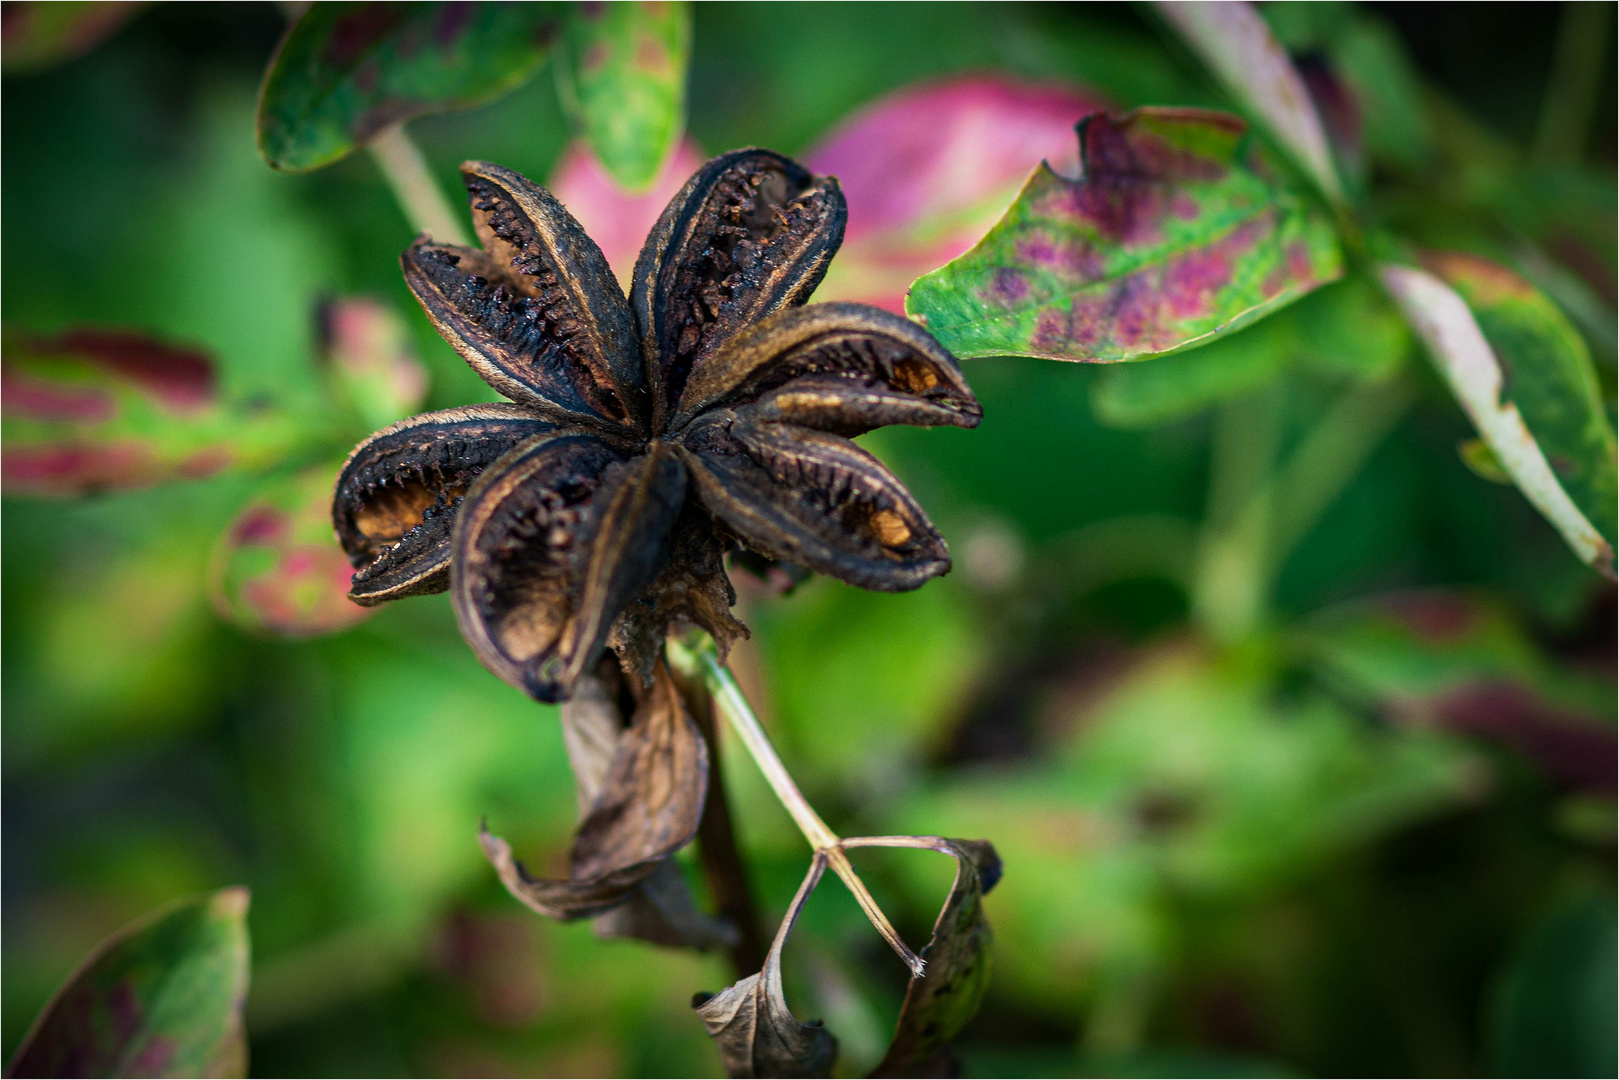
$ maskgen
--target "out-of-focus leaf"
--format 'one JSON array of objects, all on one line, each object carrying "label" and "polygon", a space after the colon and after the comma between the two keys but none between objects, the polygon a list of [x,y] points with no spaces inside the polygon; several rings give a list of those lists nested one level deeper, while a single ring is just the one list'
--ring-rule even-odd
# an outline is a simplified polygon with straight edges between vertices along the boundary
[{"label": "out-of-focus leaf", "polygon": [[1002,867],[998,856],[989,841],[945,840],[959,864],[951,891],[935,923],[930,940],[920,955],[928,965],[923,977],[910,980],[891,1047],[871,1076],[949,1075],[932,1068],[947,1052],[947,1046],[976,1013],[988,983],[993,935],[982,906],[982,896],[999,883]]},{"label": "out-of-focus leaf", "polygon": [[114,32],[146,4],[116,0],[40,2],[35,0],[7,3],[0,13],[0,64],[7,75],[39,70],[86,53]]},{"label": "out-of-focus leaf", "polygon": [[686,77],[691,45],[691,8],[685,0],[579,4],[566,23],[556,65],[560,97],[573,125],[609,174],[621,185],[634,193],[651,188],[684,130]]},{"label": "out-of-focus leaf", "polygon": [[786,1002],[781,975],[782,949],[809,896],[827,866],[823,855],[816,853],[811,869],[792,901],[773,940],[762,971],[746,977],[715,995],[698,994],[692,1002],[719,1050],[727,1075],[733,1078],[828,1077],[837,1052],[837,1039],[818,1021],[805,1024],[795,1019]]},{"label": "out-of-focus leaf", "polygon": [[1573,890],[1529,930],[1503,980],[1495,1009],[1493,1038],[1494,1076],[1607,1077],[1617,1072],[1615,1016],[1619,1009],[1614,902],[1611,897],[1589,887]]},{"label": "out-of-focus leaf", "polygon": [[246,1076],[246,1046],[242,1017],[249,976],[249,954],[246,922],[249,894],[245,888],[233,887],[172,904],[120,931],[104,942],[51,1000],[23,1042],[6,1075],[25,1077],[159,1077]]},{"label": "out-of-focus leaf", "polygon": [[1021,83],[997,76],[959,77],[902,89],[870,105],[834,129],[805,159],[814,173],[837,177],[849,204],[844,244],[814,299],[865,302],[903,314],[905,293],[913,280],[967,252],[1008,208],[1033,166],[1045,160],[1061,175],[1073,175],[1078,169],[1074,123],[1106,105],[1098,95],[1070,85]]},{"label": "out-of-focus leaf", "polygon": [[1079,126],[1083,176],[1068,181],[1043,164],[1030,176],[1007,215],[966,255],[915,282],[906,309],[958,356],[1027,355],[1056,359],[1107,361],[1136,359],[1176,351],[1230,332],[1342,275],[1342,258],[1331,223],[1317,203],[1289,187],[1238,118],[1210,111],[1141,109],[1120,118],[1095,114]]},{"label": "out-of-focus leaf", "polygon": [[1420,78],[1396,30],[1364,6],[1323,0],[1273,0],[1259,10],[1279,40],[1294,55],[1325,57],[1334,75],[1348,85],[1365,146],[1375,158],[1414,171],[1429,163],[1434,149],[1429,113]]},{"label": "out-of-focus leaf", "polygon": [[223,617],[249,630],[288,636],[320,635],[354,625],[372,612],[347,599],[353,569],[334,537],[331,520],[331,496],[340,462],[327,462],[290,477],[276,478],[266,483],[248,502],[219,539],[209,568],[209,584],[215,610]]},{"label": "out-of-focus leaf", "polygon": [[1301,300],[1277,317],[1293,327],[1296,334],[1298,358],[1305,366],[1323,374],[1375,381],[1389,377],[1407,358],[1415,345],[1411,329],[1399,310],[1369,276],[1354,274]]},{"label": "out-of-focus leaf", "polygon": [[1220,401],[1269,382],[1288,367],[1296,352],[1295,325],[1279,316],[1192,350],[1162,358],[1150,364],[1117,365],[1104,372],[1093,386],[1092,404],[1099,420],[1116,427],[1144,427],[1192,415]]},{"label": "out-of-focus leaf", "polygon": [[621,737],[606,775],[584,819],[573,846],[569,879],[534,879],[513,856],[508,843],[482,829],[479,836],[485,852],[511,894],[541,914],[565,920],[600,914],[624,903],[659,865],[694,838],[707,791],[708,755],[705,742],[674,687],[668,670],[659,664],[651,688],[642,695],[629,730]]},{"label": "out-of-focus leaf", "polygon": [[419,411],[427,392],[427,372],[410,347],[408,326],[395,308],[381,302],[361,297],[333,300],[322,306],[319,317],[323,360],[359,414],[367,430],[378,430],[401,418]]},{"label": "out-of-focus leaf", "polygon": [[4,455],[0,471],[9,494],[80,495],[102,490],[135,488],[171,479],[206,477],[232,467],[249,468],[275,462],[298,437],[297,426],[267,410],[235,410],[219,399],[214,360],[201,352],[164,343],[134,332],[75,330],[50,338],[8,332],[1,364]]},{"label": "out-of-focus leaf", "polygon": [[639,251],[664,208],[707,158],[690,138],[682,140],[664,163],[650,189],[643,194],[628,193],[581,142],[568,146],[547,186],[600,247],[621,284],[628,288]]},{"label": "out-of-focus leaf", "polygon": [[1452,738],[1407,728],[1376,727],[1319,693],[1280,698],[1264,683],[1181,644],[1153,650],[1103,686],[1080,684],[1052,694],[1036,721],[1059,740],[1053,751],[1024,766],[940,778],[894,801],[884,825],[898,832],[935,828],[991,834],[1003,859],[1017,869],[995,890],[997,997],[1035,1009],[1080,1008],[1118,990],[1121,982],[1161,971],[1174,961],[1181,908],[1165,899],[1223,904],[1262,897],[1337,856],[1477,794],[1481,778],[1478,761]]},{"label": "out-of-focus leaf", "polygon": [[562,7],[553,3],[375,3],[333,2],[311,4],[283,39],[266,73],[258,104],[257,141],[261,156],[274,168],[292,171],[314,169],[339,159],[391,124],[429,113],[468,108],[500,96],[522,84],[543,61],[560,27]]},{"label": "out-of-focus leaf", "polygon": [[1299,73],[1254,8],[1246,2],[1206,3],[1159,0],[1157,8],[1232,95],[1252,115],[1260,120],[1331,201],[1342,202],[1343,193],[1323,126]]},{"label": "out-of-focus leaf", "polygon": [[1539,763],[1559,780],[1591,789],[1613,791],[1616,779],[1615,758],[1619,745],[1614,731],[1614,683],[1555,667],[1500,606],[1468,594],[1432,592],[1400,595],[1355,604],[1316,616],[1300,634],[1299,640],[1323,677],[1350,697],[1364,701],[1397,722],[1448,729],[1511,747]]},{"label": "out-of-focus leaf", "polygon": [[1531,286],[1499,266],[1471,256],[1450,254],[1434,258],[1434,268],[1457,287],[1424,270],[1386,263],[1380,271],[1385,284],[1423,339],[1446,381],[1478,431],[1518,487],[1563,536],[1576,555],[1609,578],[1614,575],[1614,537],[1619,468],[1615,461],[1615,437],[1603,413],[1588,352],[1583,340],[1556,308]]}]

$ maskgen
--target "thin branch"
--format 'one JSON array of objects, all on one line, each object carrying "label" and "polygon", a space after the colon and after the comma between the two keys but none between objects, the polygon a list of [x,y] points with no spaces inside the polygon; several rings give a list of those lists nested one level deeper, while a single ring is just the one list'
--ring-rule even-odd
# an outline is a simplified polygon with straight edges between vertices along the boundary
[{"label": "thin branch", "polygon": [[368,144],[368,148],[387,181],[408,221],[417,233],[425,233],[438,242],[464,246],[470,244],[460,218],[436,183],[420,150],[400,123],[381,130]]},{"label": "thin branch", "polygon": [[715,646],[706,635],[694,635],[684,640],[671,638],[667,647],[668,662],[677,670],[700,673],[714,699],[749,752],[771,788],[817,854],[843,880],[871,922],[916,977],[922,977],[926,963],[907,946],[847,859],[840,838],[820,819],[789,774],[731,672],[719,660]]}]

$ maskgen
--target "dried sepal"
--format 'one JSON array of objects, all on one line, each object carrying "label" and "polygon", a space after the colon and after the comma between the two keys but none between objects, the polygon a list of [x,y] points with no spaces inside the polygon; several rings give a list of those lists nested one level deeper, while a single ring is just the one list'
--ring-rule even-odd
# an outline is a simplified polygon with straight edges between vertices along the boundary
[{"label": "dried sepal", "polygon": [[469,491],[458,518],[452,563],[452,600],[462,632],[489,670],[543,702],[565,699],[575,680],[595,662],[620,610],[659,571],[663,543],[684,499],[685,472],[671,452],[658,449],[627,462],[603,442],[587,435],[535,440],[514,450]]},{"label": "dried sepal", "polygon": [[836,303],[783,311],[748,328],[723,344],[692,371],[679,404],[674,428],[712,407],[756,400],[763,419],[782,420],[853,435],[889,424],[976,426],[983,413],[953,358],[928,333],[910,321],[864,304]]},{"label": "dried sepal", "polygon": [[841,242],[848,210],[835,179],[814,176],[793,161],[768,151],[746,148],[710,160],[672,200],[648,237],[635,268],[630,302],[642,341],[655,401],[654,426],[661,426],[670,414],[693,367],[716,346],[749,325],[778,310],[806,302]]},{"label": "dried sepal", "polygon": [[658,667],[651,685],[641,696],[632,723],[619,742],[599,791],[579,828],[570,859],[570,876],[565,879],[538,879],[530,876],[503,839],[482,830],[480,838],[484,849],[510,893],[536,911],[555,918],[570,919],[600,914],[624,903],[661,863],[692,840],[699,824],[708,784],[708,751],[701,734],[684,705],[666,668]]},{"label": "dried sepal", "polygon": [[722,412],[709,414],[689,428],[682,441],[696,494],[710,514],[725,524],[747,546],[769,558],[802,565],[864,588],[905,592],[949,570],[950,562],[945,542],[914,498],[878,460],[844,437],[780,424],[752,424]]},{"label": "dried sepal", "polygon": [[817,852],[809,872],[792,901],[769,950],[763,969],[712,995],[698,995],[693,1004],[719,1050],[727,1075],[733,1078],[774,1077],[828,1077],[837,1052],[837,1039],[818,1021],[805,1024],[794,1018],[785,999],[781,975],[782,952],[786,939],[827,865],[825,856]]},{"label": "dried sepal", "polygon": [[[936,920],[929,943],[920,954],[927,963],[924,976],[911,979],[890,1048],[871,1075],[875,1077],[956,1075],[949,1069],[948,1044],[975,1014],[988,983],[993,935],[982,906],[982,897],[999,882],[1002,862],[989,841],[914,837],[890,838],[929,846],[954,855],[959,862],[952,888]],[[861,844],[859,840],[849,840],[849,847]]]},{"label": "dried sepal", "polygon": [[555,431],[555,427],[516,405],[502,403],[464,407],[419,415],[396,423],[365,440],[352,452],[339,473],[332,503],[333,524],[339,541],[355,570],[350,598],[367,607],[404,596],[443,591],[447,587],[453,525],[458,503],[472,483],[490,464],[523,440]]}]

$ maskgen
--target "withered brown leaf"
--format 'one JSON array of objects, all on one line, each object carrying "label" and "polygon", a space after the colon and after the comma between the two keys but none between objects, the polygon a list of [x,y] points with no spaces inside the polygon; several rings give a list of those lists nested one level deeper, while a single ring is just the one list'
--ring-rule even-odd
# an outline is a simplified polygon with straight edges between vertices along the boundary
[{"label": "withered brown leaf", "polygon": [[781,976],[782,951],[790,931],[827,866],[825,856],[817,852],[810,871],[792,901],[772,943],[762,970],[711,996],[699,995],[693,1004],[715,1042],[728,1076],[735,1078],[770,1077],[828,1077],[837,1052],[837,1041],[820,1022],[802,1023],[793,1016],[786,1003]]},{"label": "withered brown leaf", "polygon": [[485,830],[479,835],[484,849],[510,893],[539,913],[565,920],[600,914],[625,903],[666,860],[695,837],[709,781],[707,747],[675,688],[666,667],[657,666],[650,689],[642,691],[630,726],[621,736],[575,838],[568,879],[534,879],[514,857],[507,842]]},{"label": "withered brown leaf", "polygon": [[[659,944],[710,949],[734,945],[738,930],[726,920],[707,915],[699,909],[675,861],[666,858],[630,892],[621,905],[594,917],[593,928],[601,937],[636,937]],[[629,729],[629,714],[633,714],[633,700],[626,705],[629,689],[616,665],[604,657],[594,672],[581,677],[573,696],[560,708],[564,740],[575,781],[581,818],[587,817],[602,788],[619,746]]]},{"label": "withered brown leaf", "polygon": [[954,1076],[947,1045],[976,1013],[989,979],[992,932],[982,906],[982,896],[993,888],[1001,876],[1001,861],[989,841],[933,838],[939,850],[947,850],[958,859],[957,873],[949,895],[936,920],[929,943],[920,953],[927,965],[923,977],[911,979],[891,1045],[871,1077]]},{"label": "withered brown leaf", "polygon": [[462,166],[481,249],[417,242],[401,257],[406,280],[437,329],[485,380],[514,403],[429,414],[393,426],[358,447],[339,479],[332,508],[338,536],[356,569],[353,597],[368,604],[449,587],[461,631],[488,669],[542,701],[565,700],[609,646],[637,679],[648,679],[669,625],[686,620],[707,629],[723,651],[745,629],[728,613],[735,596],[722,564],[726,552],[744,550],[882,591],[913,589],[951,565],[943,539],[901,482],[849,438],[887,424],[976,426],[982,412],[953,358],[922,328],[878,309],[852,304],[804,305],[841,242],[846,212],[839,184],[769,151],[748,148],[708,161],[667,207],[643,249],[626,298],[598,248],[550,193],[507,169],[477,161]]}]

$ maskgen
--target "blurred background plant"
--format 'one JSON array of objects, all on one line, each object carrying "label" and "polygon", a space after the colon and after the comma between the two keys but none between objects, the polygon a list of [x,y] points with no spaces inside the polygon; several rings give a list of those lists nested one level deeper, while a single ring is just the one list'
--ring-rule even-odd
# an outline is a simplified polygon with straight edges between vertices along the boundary
[{"label": "blurred background plant", "polygon": [[[607,5],[588,18],[557,5],[372,7],[372,39],[411,58],[410,34],[441,32],[438,68],[389,63],[303,100],[254,91],[286,25],[281,6],[7,4],[4,13],[4,619],[4,1051],[10,1055],[48,995],[101,938],[179,894],[251,885],[254,964],[246,1017],[253,1071],[265,1075],[704,1075],[718,1062],[686,998],[733,981],[720,958],[662,951],[535,918],[505,896],[476,847],[480,815],[522,850],[560,859],[576,815],[571,778],[552,712],[490,678],[461,644],[444,597],[409,600],[360,621],[324,511],[343,450],[393,417],[491,396],[415,310],[395,262],[467,157],[494,160],[551,184],[624,275],[648,224],[705,151],[769,145],[844,181],[849,238],[818,296],[902,307],[910,281],[961,255],[999,219],[1039,160],[1076,175],[1075,120],[1099,107],[1166,105],[1249,110],[1285,154],[1289,137],[1154,9],[1002,5]],[[842,833],[921,831],[993,838],[1008,869],[986,906],[998,932],[990,996],[957,1047],[969,1073],[1005,1075],[1611,1075],[1615,1069],[1615,595],[1515,489],[1357,253],[1390,234],[1508,267],[1562,363],[1595,379],[1609,448],[1614,400],[1615,196],[1613,5],[1416,7],[1263,4],[1325,121],[1328,199],[1349,256],[1349,275],[1241,331],[1165,359],[1104,367],[1005,357],[964,364],[987,415],[978,432],[888,430],[865,437],[932,511],[955,552],[957,572],[915,593],[880,597],[818,579],[787,596],[745,595],[742,614],[756,634],[733,664],[812,801]],[[789,1000],[839,1033],[842,1074],[864,1073],[883,1055],[905,978],[847,894],[819,890],[788,947]],[[746,760],[725,759],[741,840],[769,919],[780,915],[802,874],[803,843]],[[868,851],[855,860],[909,940],[923,941],[952,870],[936,856]],[[1500,327],[1486,301],[1477,319],[1510,369],[1518,356]],[[1427,263],[1479,306],[1481,274]],[[301,117],[302,139],[275,140],[278,104]],[[1612,541],[1612,486],[1591,520]]]}]

